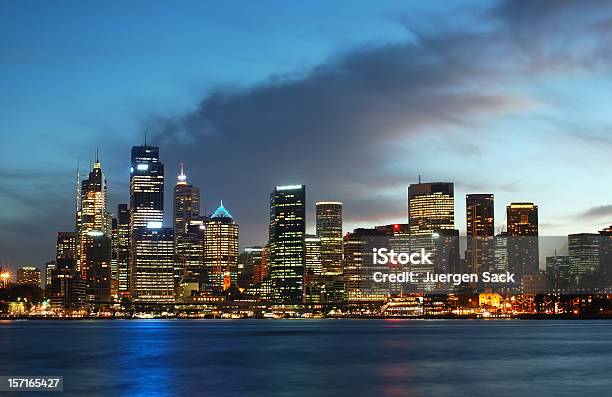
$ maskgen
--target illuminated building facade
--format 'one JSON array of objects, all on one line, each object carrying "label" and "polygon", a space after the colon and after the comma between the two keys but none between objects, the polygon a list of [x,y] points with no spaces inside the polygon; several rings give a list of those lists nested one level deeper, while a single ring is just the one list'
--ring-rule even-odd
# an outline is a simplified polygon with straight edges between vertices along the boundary
[{"label": "illuminated building facade", "polygon": [[342,274],[342,260],[343,248],[342,244],[343,238],[343,220],[342,215],[343,205],[339,202],[316,202],[316,235],[321,241],[321,256],[322,274],[337,275]]},{"label": "illuminated building facade", "polygon": [[269,278],[270,274],[270,248],[268,244],[262,248],[261,255],[259,262],[253,262],[253,284],[256,285]]},{"label": "illuminated building facade", "polygon": [[310,275],[320,275],[322,272],[322,243],[321,239],[316,236],[310,235],[306,235],[305,240],[305,274]]},{"label": "illuminated building facade", "polygon": [[132,295],[134,302],[142,304],[170,304],[174,302],[174,249],[173,245],[174,237],[172,228],[157,227],[157,224],[153,224],[148,227],[137,227],[134,232],[134,239],[135,243],[132,247]]},{"label": "illuminated building facade", "polygon": [[146,145],[132,147],[131,154],[130,183],[130,229],[132,234],[139,227],[147,227],[151,222],[155,225],[161,225],[163,221],[164,191],[164,166],[159,159],[159,148]]},{"label": "illuminated building facade", "polygon": [[508,244],[510,237],[507,232],[502,232],[495,235],[494,248],[494,256],[495,270],[499,272],[504,272],[508,270]]},{"label": "illuminated building facade", "polygon": [[130,279],[131,275],[130,260],[130,211],[127,204],[119,204],[117,209],[116,224],[116,233],[114,234],[113,249],[117,264],[117,290],[119,296],[129,296],[130,290]]},{"label": "illuminated building facade", "polygon": [[219,293],[226,290],[231,286],[237,284],[238,268],[239,242],[239,227],[234,221],[232,216],[221,203],[221,204],[210,217],[210,220],[206,223],[204,231],[204,266],[206,270],[208,278],[208,286],[213,293]]},{"label": "illuminated building facade", "polygon": [[68,257],[61,257],[50,271],[49,275],[50,279],[49,286],[46,292],[50,299],[51,306],[56,309],[61,309],[67,312],[83,310],[86,306],[86,283],[79,272],[75,271],[75,265],[74,258]]},{"label": "illuminated building facade", "polygon": [[495,245],[494,238],[494,194],[468,194],[466,197],[466,226],[467,242],[466,261],[469,265],[469,271],[476,273],[484,271],[488,271],[494,268]]},{"label": "illuminated building facade", "polygon": [[187,182],[187,178],[184,172],[183,163],[180,163],[180,173],[179,173],[173,195],[173,223],[175,239],[175,250],[177,267],[175,270],[175,281],[178,283],[185,273],[196,269],[196,273],[202,270],[203,265],[202,261],[203,249],[203,230],[200,230],[198,226],[204,224],[204,220],[200,218],[200,190]]},{"label": "illuminated building facade", "polygon": [[25,266],[17,270],[17,284],[23,284],[35,285],[42,288],[42,275],[40,269],[32,266]]},{"label": "illuminated building facade", "polygon": [[185,278],[192,278],[201,282],[205,281],[204,254],[204,233],[208,219],[204,217],[197,217],[189,220],[185,231],[180,238],[175,237],[175,249],[178,254],[176,256],[175,277],[175,281]]},{"label": "illuminated building facade", "polygon": [[348,304],[362,302],[382,302],[389,296],[389,285],[385,283],[377,283],[373,281],[372,275],[376,272],[388,273],[390,269],[387,265],[375,264],[373,260],[373,249],[381,247],[386,245],[393,234],[388,228],[373,228],[371,229],[359,228],[345,235],[343,243],[344,251],[344,266],[345,300]]},{"label": "illuminated building facade", "polygon": [[289,305],[300,304],[303,299],[303,282],[305,262],[305,248],[304,243],[306,223],[305,218],[306,214],[305,207],[305,185],[276,186],[270,196],[270,224],[269,233],[270,255],[270,270],[272,289],[272,298],[276,303]]},{"label": "illuminated building facade", "polygon": [[454,187],[453,183],[443,182],[436,182],[434,183],[425,183],[411,184],[408,189],[408,217],[410,228],[410,233],[414,235],[430,235],[434,230],[441,229],[454,229]]},{"label": "illuminated building facade", "polygon": [[81,193],[80,206],[77,212],[77,236],[76,259],[76,271],[81,273],[83,278],[86,279],[86,247],[90,242],[89,234],[92,232],[99,232],[110,235],[110,229],[109,216],[106,209],[107,199],[106,180],[101,168],[101,164],[97,158],[87,179],[83,180],[81,186]]},{"label": "illuminated building facade", "polygon": [[111,303],[111,296],[112,274],[111,266],[112,254],[112,242],[110,237],[99,231],[91,231],[88,236],[87,243],[85,247],[86,265],[86,301],[97,306],[108,305]]},{"label": "illuminated building facade", "polygon": [[178,237],[185,233],[189,222],[192,219],[198,218],[200,213],[200,189],[187,182],[187,178],[184,172],[184,167],[182,162],[180,165],[180,173],[177,179],[177,183],[174,189],[173,214],[175,237]]},{"label": "illuminated building facade", "polygon": [[76,258],[77,244],[77,237],[75,232],[58,232],[57,236],[56,249],[56,261],[62,258],[68,257],[74,259]]},{"label": "illuminated building facade", "polygon": [[522,276],[526,274],[535,274],[539,272],[538,231],[538,206],[528,202],[522,202],[520,203],[512,203],[507,206],[507,233],[509,237],[507,241],[508,263],[508,271],[515,274],[518,279],[522,279]]},{"label": "illuminated building facade", "polygon": [[52,273],[57,267],[55,259],[54,261],[50,261],[45,264],[45,289],[48,290],[51,284],[52,277]]}]

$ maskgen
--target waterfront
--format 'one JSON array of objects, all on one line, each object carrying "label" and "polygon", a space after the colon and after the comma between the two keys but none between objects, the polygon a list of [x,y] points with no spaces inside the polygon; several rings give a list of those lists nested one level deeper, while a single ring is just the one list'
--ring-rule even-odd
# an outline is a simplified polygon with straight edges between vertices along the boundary
[{"label": "waterfront", "polygon": [[55,375],[64,377],[64,393],[54,395],[87,396],[105,395],[122,396],[166,396],[179,395],[202,396],[315,396],[319,395],[348,396],[378,395],[385,396],[495,395],[500,396],[518,396],[607,395],[612,385],[609,375],[612,370],[612,321],[438,320],[389,320],[326,319],[322,320],[136,320],[0,321],[0,353],[3,358],[2,375]]}]

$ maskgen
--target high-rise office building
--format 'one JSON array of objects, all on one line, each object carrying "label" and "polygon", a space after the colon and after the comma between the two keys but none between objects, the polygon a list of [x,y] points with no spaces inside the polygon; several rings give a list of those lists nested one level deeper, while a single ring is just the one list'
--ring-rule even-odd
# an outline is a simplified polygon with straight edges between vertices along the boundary
[{"label": "high-rise office building", "polygon": [[159,148],[151,146],[145,145],[132,147],[131,154],[130,185],[130,206],[131,294],[135,302],[142,304],[168,304],[174,302],[174,288],[175,284],[174,275],[175,268],[174,251],[174,233],[173,228],[163,228],[164,206],[164,166],[159,157]]},{"label": "high-rise office building", "polygon": [[210,217],[209,221],[206,223],[204,231],[204,266],[207,272],[208,280],[208,286],[212,293],[219,293],[227,289],[231,286],[237,284],[238,268],[239,242],[239,227],[234,221],[232,216],[221,203],[221,204]]},{"label": "high-rise office building", "polygon": [[200,213],[200,189],[187,182],[187,178],[184,172],[184,167],[182,162],[180,165],[180,173],[177,179],[177,183],[174,189],[173,212],[173,217],[175,236],[178,242],[180,236],[185,233],[189,222],[192,219],[198,218]]},{"label": "high-rise office building", "polygon": [[305,198],[305,185],[299,185],[276,186],[270,197],[270,224],[269,233],[270,255],[270,271],[272,286],[272,299],[277,303],[290,305],[303,303],[303,283],[305,260],[305,227],[306,223]]},{"label": "high-rise office building", "polygon": [[193,275],[193,269],[197,273],[201,272],[203,265],[202,261],[203,247],[203,226],[200,230],[199,225],[205,225],[205,219],[200,217],[200,189],[187,182],[187,177],[184,172],[184,167],[182,162],[173,195],[173,223],[175,239],[175,252],[176,258],[175,281],[180,281],[186,274],[190,279]]},{"label": "high-rise office building", "polygon": [[[373,249],[383,247],[389,244],[391,238],[394,234],[392,228],[384,227],[377,228],[359,228],[345,235],[343,244],[344,252],[344,269],[345,299],[349,304],[360,302],[381,302],[388,298],[391,290],[395,286],[388,283],[378,283],[373,280],[373,274],[380,271],[382,274],[389,273],[391,265],[375,263],[373,259]],[[394,269],[393,271],[401,271],[401,269]]]},{"label": "high-rise office building", "polygon": [[76,258],[77,244],[77,237],[75,232],[58,232],[57,236],[56,249],[56,261],[60,259],[68,257],[75,259]]},{"label": "high-rise office building", "polygon": [[26,284],[33,285],[40,287],[42,286],[42,275],[40,269],[32,266],[25,266],[17,270],[17,284],[22,284],[22,285]]},{"label": "high-rise office building", "polygon": [[507,206],[507,231],[510,236],[538,236],[538,206],[528,202],[524,202],[522,203],[512,203]]},{"label": "high-rise office building", "polygon": [[113,243],[113,249],[117,264],[117,284],[118,296],[125,297],[129,296],[130,290],[130,278],[131,274],[130,261],[130,212],[127,204],[119,204],[117,210],[117,214],[116,218],[117,222],[116,234]]},{"label": "high-rise office building", "polygon": [[181,278],[186,278],[200,282],[205,281],[206,271],[204,265],[204,238],[206,226],[209,218],[200,216],[199,217],[190,219],[187,224],[186,230],[179,239],[175,236],[176,263],[175,268],[175,281],[179,282]]},{"label": "high-rise office building", "polygon": [[539,269],[538,215],[538,206],[528,202],[522,202],[520,203],[512,203],[507,206],[507,230],[508,238],[507,242],[508,264],[508,271],[515,274],[515,279],[521,279],[523,275],[538,273]]},{"label": "high-rise office building", "polygon": [[262,257],[264,248],[260,246],[254,246],[250,247],[246,247],[239,256],[238,261],[238,288],[247,288],[253,285],[254,273],[255,267],[261,265]]},{"label": "high-rise office building", "polygon": [[137,227],[158,226],[163,223],[164,201],[164,165],[160,162],[159,155],[159,148],[146,145],[142,146],[133,146],[131,152],[130,187],[130,229],[132,234]]},{"label": "high-rise office building", "polygon": [[54,261],[50,261],[45,264],[45,289],[48,290],[51,284],[52,278],[52,273],[57,267],[55,259]]},{"label": "high-rise office building", "polygon": [[612,284],[612,226],[609,226],[599,231],[600,237],[600,271],[601,277],[603,282],[608,286]]},{"label": "high-rise office building", "polygon": [[337,275],[342,273],[343,237],[342,203],[338,202],[316,202],[316,236],[320,239],[321,245],[321,261],[322,273],[332,275]]},{"label": "high-rise office building", "polygon": [[147,227],[137,227],[134,232],[134,238],[135,244],[132,245],[132,297],[135,302],[141,304],[172,304],[174,300],[174,249],[173,245],[174,237],[172,228],[159,227],[153,222]]},{"label": "high-rise office building", "polygon": [[268,244],[262,248],[260,260],[253,263],[253,284],[256,285],[269,278],[270,274],[270,248]]},{"label": "high-rise office building", "polygon": [[569,267],[570,273],[573,280],[579,284],[584,275],[593,274],[600,269],[600,235],[596,233],[581,233],[577,234],[572,234],[568,235],[568,245]]},{"label": "high-rise office building", "polygon": [[410,227],[410,233],[414,235],[427,235],[438,229],[454,229],[454,187],[453,183],[444,182],[424,183],[411,184],[408,189],[408,219]]},{"label": "high-rise office building", "polygon": [[81,190],[80,207],[77,211],[77,226],[76,271],[81,273],[82,277],[86,280],[86,263],[87,261],[85,248],[89,244],[91,239],[89,237],[91,232],[107,234],[110,234],[110,230],[109,217],[106,209],[107,199],[106,181],[98,158],[97,157],[87,179],[83,180],[81,184]]},{"label": "high-rise office building", "polygon": [[118,254],[116,244],[117,246],[118,234],[118,221],[116,217],[112,217],[111,222],[112,225],[111,230],[111,293],[112,297],[118,297]]},{"label": "high-rise office building", "polygon": [[86,301],[97,306],[107,306],[111,304],[111,296],[112,274],[111,264],[112,256],[112,244],[111,237],[100,231],[92,231],[88,233],[87,243],[84,248],[86,261]]},{"label": "high-rise office building", "polygon": [[470,267],[468,270],[475,273],[482,271],[488,271],[494,268],[495,247],[494,236],[494,194],[468,194],[466,197],[466,226],[467,244],[466,261]]},{"label": "high-rise office building", "polygon": [[304,280],[304,303],[318,303],[320,292],[318,287],[319,285],[319,279],[322,273],[322,243],[321,239],[313,235],[305,235],[305,257]]},{"label": "high-rise office building", "polygon": [[310,235],[305,235],[305,275],[320,275],[322,272],[322,243],[321,239],[316,236]]},{"label": "high-rise office building", "polygon": [[572,283],[572,279],[570,265],[570,258],[566,255],[555,255],[550,257],[546,257],[546,273],[550,287],[554,290],[560,290],[570,287]]}]

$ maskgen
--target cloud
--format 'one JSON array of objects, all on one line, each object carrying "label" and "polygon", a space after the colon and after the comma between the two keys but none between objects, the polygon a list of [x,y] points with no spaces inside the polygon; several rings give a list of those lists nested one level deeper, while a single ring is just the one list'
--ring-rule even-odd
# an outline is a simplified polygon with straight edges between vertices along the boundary
[{"label": "cloud", "polygon": [[612,218],[612,205],[602,205],[600,206],[592,207],[582,213],[575,218],[579,219],[586,218],[591,219]]},{"label": "cloud", "polygon": [[[508,88],[540,73],[559,72],[550,68],[550,64],[572,64],[581,56],[569,48],[555,47],[563,40],[575,41],[556,30],[565,23],[563,8],[574,9],[574,4],[563,4],[552,13],[545,2],[523,7],[513,2],[504,4],[481,16],[485,29],[445,28],[443,21],[434,21],[437,29],[417,29],[406,20],[400,20],[414,37],[402,43],[359,47],[332,57],[312,69],[285,76],[275,76],[250,88],[219,88],[203,97],[192,112],[176,117],[153,116],[146,127],[156,133],[154,140],[172,162],[186,161],[217,194],[240,196],[234,212],[248,222],[260,224],[264,240],[266,196],[275,184],[300,182],[308,184],[308,196],[317,199],[338,199],[356,207],[365,200],[377,200],[375,187],[395,190],[395,199],[405,194],[405,187],[426,164],[415,164],[389,171],[389,165],[396,159],[411,159],[422,137],[440,136],[458,152],[478,156],[482,151],[477,143],[464,140],[469,130],[485,120],[525,112],[537,102],[532,97]],[[595,20],[584,16],[572,30],[593,32]],[[405,202],[393,207],[399,222],[403,219]],[[538,19],[537,27],[522,21],[526,18]],[[552,47],[543,39],[555,36]],[[360,219],[368,217],[364,212],[354,215]],[[529,40],[531,34],[544,35]]]},{"label": "cloud", "polygon": [[[400,223],[406,218],[406,187],[424,169],[430,175],[441,159],[451,155],[478,157],[485,153],[482,136],[475,134],[489,121],[523,117],[542,103],[526,87],[539,77],[567,77],[578,71],[609,67],[612,9],[607,2],[530,1],[526,2],[507,1],[483,12],[482,8],[455,10],[465,15],[413,15],[394,19],[405,28],[410,37],[402,42],[358,46],[325,59],[318,66],[286,75],[276,75],[251,87],[221,86],[202,95],[190,111],[180,115],[152,114],[141,128],[153,135],[150,141],[160,146],[168,180],[165,208],[170,208],[172,175],[180,161],[185,162],[189,179],[201,187],[207,212],[212,212],[221,197],[241,226],[242,244],[263,243],[267,238],[268,194],[276,184],[306,183],[311,223],[315,200],[339,200],[345,202],[346,223],[395,219]],[[482,191],[483,186],[512,192],[518,189],[515,181],[488,181],[485,174],[476,180],[459,182],[467,188]],[[125,171],[129,150],[112,152],[103,162]],[[117,173],[108,179],[124,183],[109,185],[111,190],[125,189],[126,175]],[[455,170],[447,167],[434,176],[453,181]],[[424,152],[422,143],[433,137],[429,145]],[[72,186],[66,195],[71,198]],[[0,174],[0,182],[7,179]]]}]

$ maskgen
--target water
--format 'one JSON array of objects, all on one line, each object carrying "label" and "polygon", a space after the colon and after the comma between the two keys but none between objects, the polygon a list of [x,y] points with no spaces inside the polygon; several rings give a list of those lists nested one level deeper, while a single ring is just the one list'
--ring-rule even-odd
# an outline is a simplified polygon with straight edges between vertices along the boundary
[{"label": "water", "polygon": [[52,396],[417,396],[527,396],[612,395],[612,321],[432,320],[95,320],[73,321],[0,321],[0,375],[64,375],[64,393],[47,393]]}]

